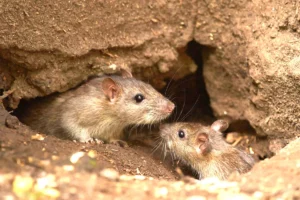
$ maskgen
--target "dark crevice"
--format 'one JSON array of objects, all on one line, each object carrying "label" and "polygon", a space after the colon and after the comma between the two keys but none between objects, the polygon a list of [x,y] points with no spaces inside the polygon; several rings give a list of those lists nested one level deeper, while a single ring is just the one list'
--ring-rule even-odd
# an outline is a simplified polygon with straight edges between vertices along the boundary
[{"label": "dark crevice", "polygon": [[187,53],[194,61],[198,67],[198,68],[195,75],[196,75],[196,88],[200,95],[201,100],[199,102],[199,106],[201,113],[207,115],[211,117],[213,116],[213,112],[210,106],[210,101],[209,96],[207,92],[204,80],[203,73],[203,52],[205,48],[205,47],[193,40],[194,41],[189,42],[187,48]]},{"label": "dark crevice", "polygon": [[250,124],[248,120],[237,120],[232,122],[231,121],[229,128],[228,127],[228,132],[247,132],[247,133],[252,135],[256,135],[256,131],[255,130]]},{"label": "dark crevice", "polygon": [[169,91],[174,97],[170,99],[176,104],[176,110],[173,114],[170,121],[200,121],[204,122],[209,123],[213,120],[213,114],[212,110],[210,106],[210,102],[208,94],[205,85],[203,75],[203,60],[202,58],[203,46],[193,40],[194,41],[189,42],[185,51],[188,56],[191,57],[197,66],[197,70],[196,72],[176,81],[169,79],[165,80],[169,84]]}]

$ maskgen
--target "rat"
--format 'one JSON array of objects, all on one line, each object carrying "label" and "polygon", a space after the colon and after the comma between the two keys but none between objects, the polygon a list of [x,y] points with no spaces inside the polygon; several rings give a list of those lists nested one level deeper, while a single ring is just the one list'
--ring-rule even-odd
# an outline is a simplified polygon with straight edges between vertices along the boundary
[{"label": "rat", "polygon": [[168,117],[172,112],[175,106],[173,103],[157,91],[150,85],[133,77],[130,71],[121,68],[122,75],[106,75],[92,78],[85,83],[74,89],[58,94],[34,101],[29,102],[21,113],[20,120],[34,129],[41,132],[75,140],[81,142],[90,142],[92,141],[118,144],[122,146],[127,146],[127,143],[123,140],[123,129],[130,125],[152,124],[160,121]]},{"label": "rat", "polygon": [[227,122],[223,120],[217,120],[210,126],[204,126],[199,123],[180,122],[171,124],[165,124],[161,125],[160,135],[165,145],[173,155],[188,165],[199,174],[199,179],[210,177],[216,177],[222,180],[227,179],[231,173],[238,172],[239,174],[247,172],[251,169],[255,162],[251,155],[229,144],[224,140],[222,132],[226,130],[229,126]]}]

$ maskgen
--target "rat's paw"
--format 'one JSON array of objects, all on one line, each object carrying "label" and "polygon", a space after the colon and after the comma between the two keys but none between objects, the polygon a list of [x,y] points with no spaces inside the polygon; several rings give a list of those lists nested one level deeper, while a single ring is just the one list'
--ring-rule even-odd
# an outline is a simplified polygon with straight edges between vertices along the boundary
[{"label": "rat's paw", "polygon": [[104,144],[104,141],[100,140],[101,139],[94,138],[94,142],[97,144]]},{"label": "rat's paw", "polygon": [[105,143],[101,140],[96,138],[91,138],[91,139],[86,142],[86,143],[97,144],[103,144]]},{"label": "rat's paw", "polygon": [[85,139],[80,139],[77,141],[84,143],[99,144],[103,144],[105,143],[101,140],[96,138],[87,138]]},{"label": "rat's paw", "polygon": [[126,141],[120,140],[110,140],[110,142],[108,143],[116,145],[123,147],[128,147],[128,145]]}]

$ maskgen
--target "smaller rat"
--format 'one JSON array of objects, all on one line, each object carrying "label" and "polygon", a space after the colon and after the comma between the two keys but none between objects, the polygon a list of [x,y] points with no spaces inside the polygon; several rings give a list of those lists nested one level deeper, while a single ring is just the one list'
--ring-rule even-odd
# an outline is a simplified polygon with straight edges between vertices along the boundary
[{"label": "smaller rat", "polygon": [[181,160],[186,164],[191,166],[199,175],[199,179],[210,177],[216,177],[223,180],[228,178],[232,172],[245,173],[251,169],[255,162],[251,155],[228,144],[223,138],[222,133],[224,131],[228,128],[228,123],[223,120],[216,120],[210,127],[204,126],[198,123],[191,123],[183,122],[161,125],[160,135],[172,154]]},{"label": "smaller rat", "polygon": [[150,85],[132,77],[131,72],[121,68],[122,77],[117,75],[96,77],[90,80],[76,88],[60,94],[56,94],[46,98],[32,101],[26,104],[19,117],[20,120],[34,129],[48,134],[52,134],[63,138],[67,138],[84,142],[95,141],[93,140],[118,144],[122,146],[127,146],[126,142],[122,141],[124,128],[129,125],[150,124],[158,122],[168,117],[172,112],[175,106],[172,102],[163,96]]}]

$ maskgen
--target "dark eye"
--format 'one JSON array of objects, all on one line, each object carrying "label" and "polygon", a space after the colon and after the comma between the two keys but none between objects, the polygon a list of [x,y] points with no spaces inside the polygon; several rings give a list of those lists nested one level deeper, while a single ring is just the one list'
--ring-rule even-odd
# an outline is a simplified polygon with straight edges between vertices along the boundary
[{"label": "dark eye", "polygon": [[137,103],[139,103],[143,101],[145,99],[143,95],[141,94],[137,94],[134,98]]},{"label": "dark eye", "polygon": [[183,130],[179,130],[178,132],[178,136],[181,138],[184,138],[185,136],[185,132]]}]

